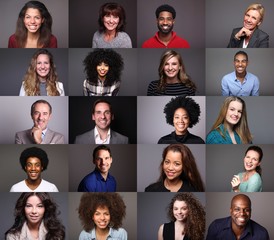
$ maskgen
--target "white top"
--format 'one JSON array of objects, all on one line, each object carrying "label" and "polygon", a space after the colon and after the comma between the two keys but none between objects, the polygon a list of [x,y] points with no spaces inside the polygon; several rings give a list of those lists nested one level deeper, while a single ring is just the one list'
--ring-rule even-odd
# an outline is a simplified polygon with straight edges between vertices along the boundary
[{"label": "white top", "polygon": [[[56,86],[58,91],[60,94],[60,96],[65,96],[65,92],[64,90],[63,83],[61,82],[56,82]],[[21,86],[19,96],[26,96],[26,93],[23,85],[24,83],[24,81],[23,81]]]},{"label": "white top", "polygon": [[27,185],[24,179],[23,181],[22,181],[15,184],[11,187],[10,192],[59,192],[56,186],[53,184],[47,181],[42,179],[42,180],[39,186],[34,190],[30,189]]}]

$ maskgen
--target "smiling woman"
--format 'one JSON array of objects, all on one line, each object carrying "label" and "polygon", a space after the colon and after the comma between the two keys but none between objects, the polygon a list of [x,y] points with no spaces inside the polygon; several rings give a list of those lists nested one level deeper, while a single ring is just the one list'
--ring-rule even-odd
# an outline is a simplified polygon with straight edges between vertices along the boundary
[{"label": "smiling woman", "polygon": [[17,22],[16,31],[9,39],[8,47],[11,48],[57,48],[57,40],[55,36],[51,34],[52,22],[52,18],[48,10],[44,4],[38,1],[28,1],[21,10],[19,14]]}]

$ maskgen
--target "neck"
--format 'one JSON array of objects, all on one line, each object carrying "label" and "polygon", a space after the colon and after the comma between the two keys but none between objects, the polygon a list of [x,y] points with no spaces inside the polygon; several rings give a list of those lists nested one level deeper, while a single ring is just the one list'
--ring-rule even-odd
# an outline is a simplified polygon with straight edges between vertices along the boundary
[{"label": "neck", "polygon": [[180,179],[178,178],[171,180],[170,181],[167,177],[164,181],[164,186],[169,190],[172,192],[177,192],[181,187],[183,183],[184,182]]},{"label": "neck", "polygon": [[180,82],[177,76],[176,76],[172,78],[166,77],[165,82],[166,80],[166,83],[172,84]]},{"label": "neck", "polygon": [[103,173],[99,171],[101,170],[97,169],[100,173],[102,177],[106,180],[108,175],[108,172],[104,173]]},{"label": "neck", "polygon": [[112,30],[105,30],[104,35],[105,42],[106,40],[107,42],[110,41],[115,38],[116,33],[116,29]]},{"label": "neck", "polygon": [[241,83],[244,79],[246,75],[246,71],[242,73],[237,73],[236,71],[236,76],[239,81],[240,79]]},{"label": "neck", "polygon": [[38,31],[34,33],[28,32],[28,34],[27,38],[31,40],[38,40],[40,35],[39,31]]},{"label": "neck", "polygon": [[226,122],[224,124],[226,128],[229,133],[233,133],[234,129],[233,131],[234,128],[234,125],[230,124]]},{"label": "neck", "polygon": [[172,32],[165,34],[167,33],[158,32],[159,39],[166,45],[169,43],[172,37]]},{"label": "neck", "polygon": [[96,235],[96,239],[106,239],[107,236],[109,232],[109,227],[107,227],[103,229],[97,228],[96,226],[95,231]]},{"label": "neck", "polygon": [[25,180],[27,186],[31,189],[33,190],[37,188],[40,184],[42,180],[42,178],[39,178],[35,180],[32,180],[28,178]]},{"label": "neck", "polygon": [[42,83],[46,83],[47,79],[46,81],[46,78],[40,78],[39,76],[39,82]]},{"label": "neck", "polygon": [[233,232],[238,240],[239,238],[240,240],[240,237],[244,231],[246,227],[247,226],[238,226],[232,223],[232,228]]},{"label": "neck", "polygon": [[101,139],[106,139],[107,137],[107,133],[108,135],[109,128],[104,130],[99,128],[96,126],[96,127]]},{"label": "neck", "polygon": [[188,131],[187,128],[185,131],[181,132],[179,132],[175,130],[176,135],[180,136],[184,136]]}]

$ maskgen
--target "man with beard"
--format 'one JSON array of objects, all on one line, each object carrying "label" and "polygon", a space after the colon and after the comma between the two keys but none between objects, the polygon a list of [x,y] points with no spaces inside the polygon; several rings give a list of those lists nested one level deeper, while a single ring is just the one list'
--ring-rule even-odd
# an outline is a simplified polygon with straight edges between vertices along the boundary
[{"label": "man with beard", "polygon": [[156,10],[155,15],[156,13],[157,24],[159,31],[151,38],[147,40],[143,43],[142,48],[189,48],[190,46],[188,42],[184,39],[183,39],[176,35],[176,32],[172,31],[175,21],[176,13],[175,9],[172,6],[166,4],[159,6]]},{"label": "man with beard", "polygon": [[222,82],[221,86],[222,90],[222,95],[225,96],[259,96],[259,81],[258,77],[251,73],[246,71],[248,64],[248,56],[246,52],[242,51],[239,51],[235,54],[234,59],[234,65],[235,71],[226,75],[222,78]]},{"label": "man with beard", "polygon": [[269,235],[267,230],[263,227],[254,221],[250,219],[251,217],[251,202],[250,198],[246,195],[242,194],[238,194],[233,197],[231,201],[230,214],[232,216],[224,218],[217,219],[210,224],[207,235],[207,240],[230,240],[237,239],[246,240],[244,239],[253,240],[270,240]]}]

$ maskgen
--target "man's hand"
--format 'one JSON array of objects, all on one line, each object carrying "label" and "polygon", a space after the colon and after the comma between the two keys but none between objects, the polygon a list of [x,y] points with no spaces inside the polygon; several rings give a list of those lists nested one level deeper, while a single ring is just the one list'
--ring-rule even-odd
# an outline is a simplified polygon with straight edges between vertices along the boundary
[{"label": "man's hand", "polygon": [[42,142],[42,129],[40,125],[35,125],[34,127],[33,125],[32,132],[32,136],[34,140],[36,143],[37,144],[41,144]]}]

